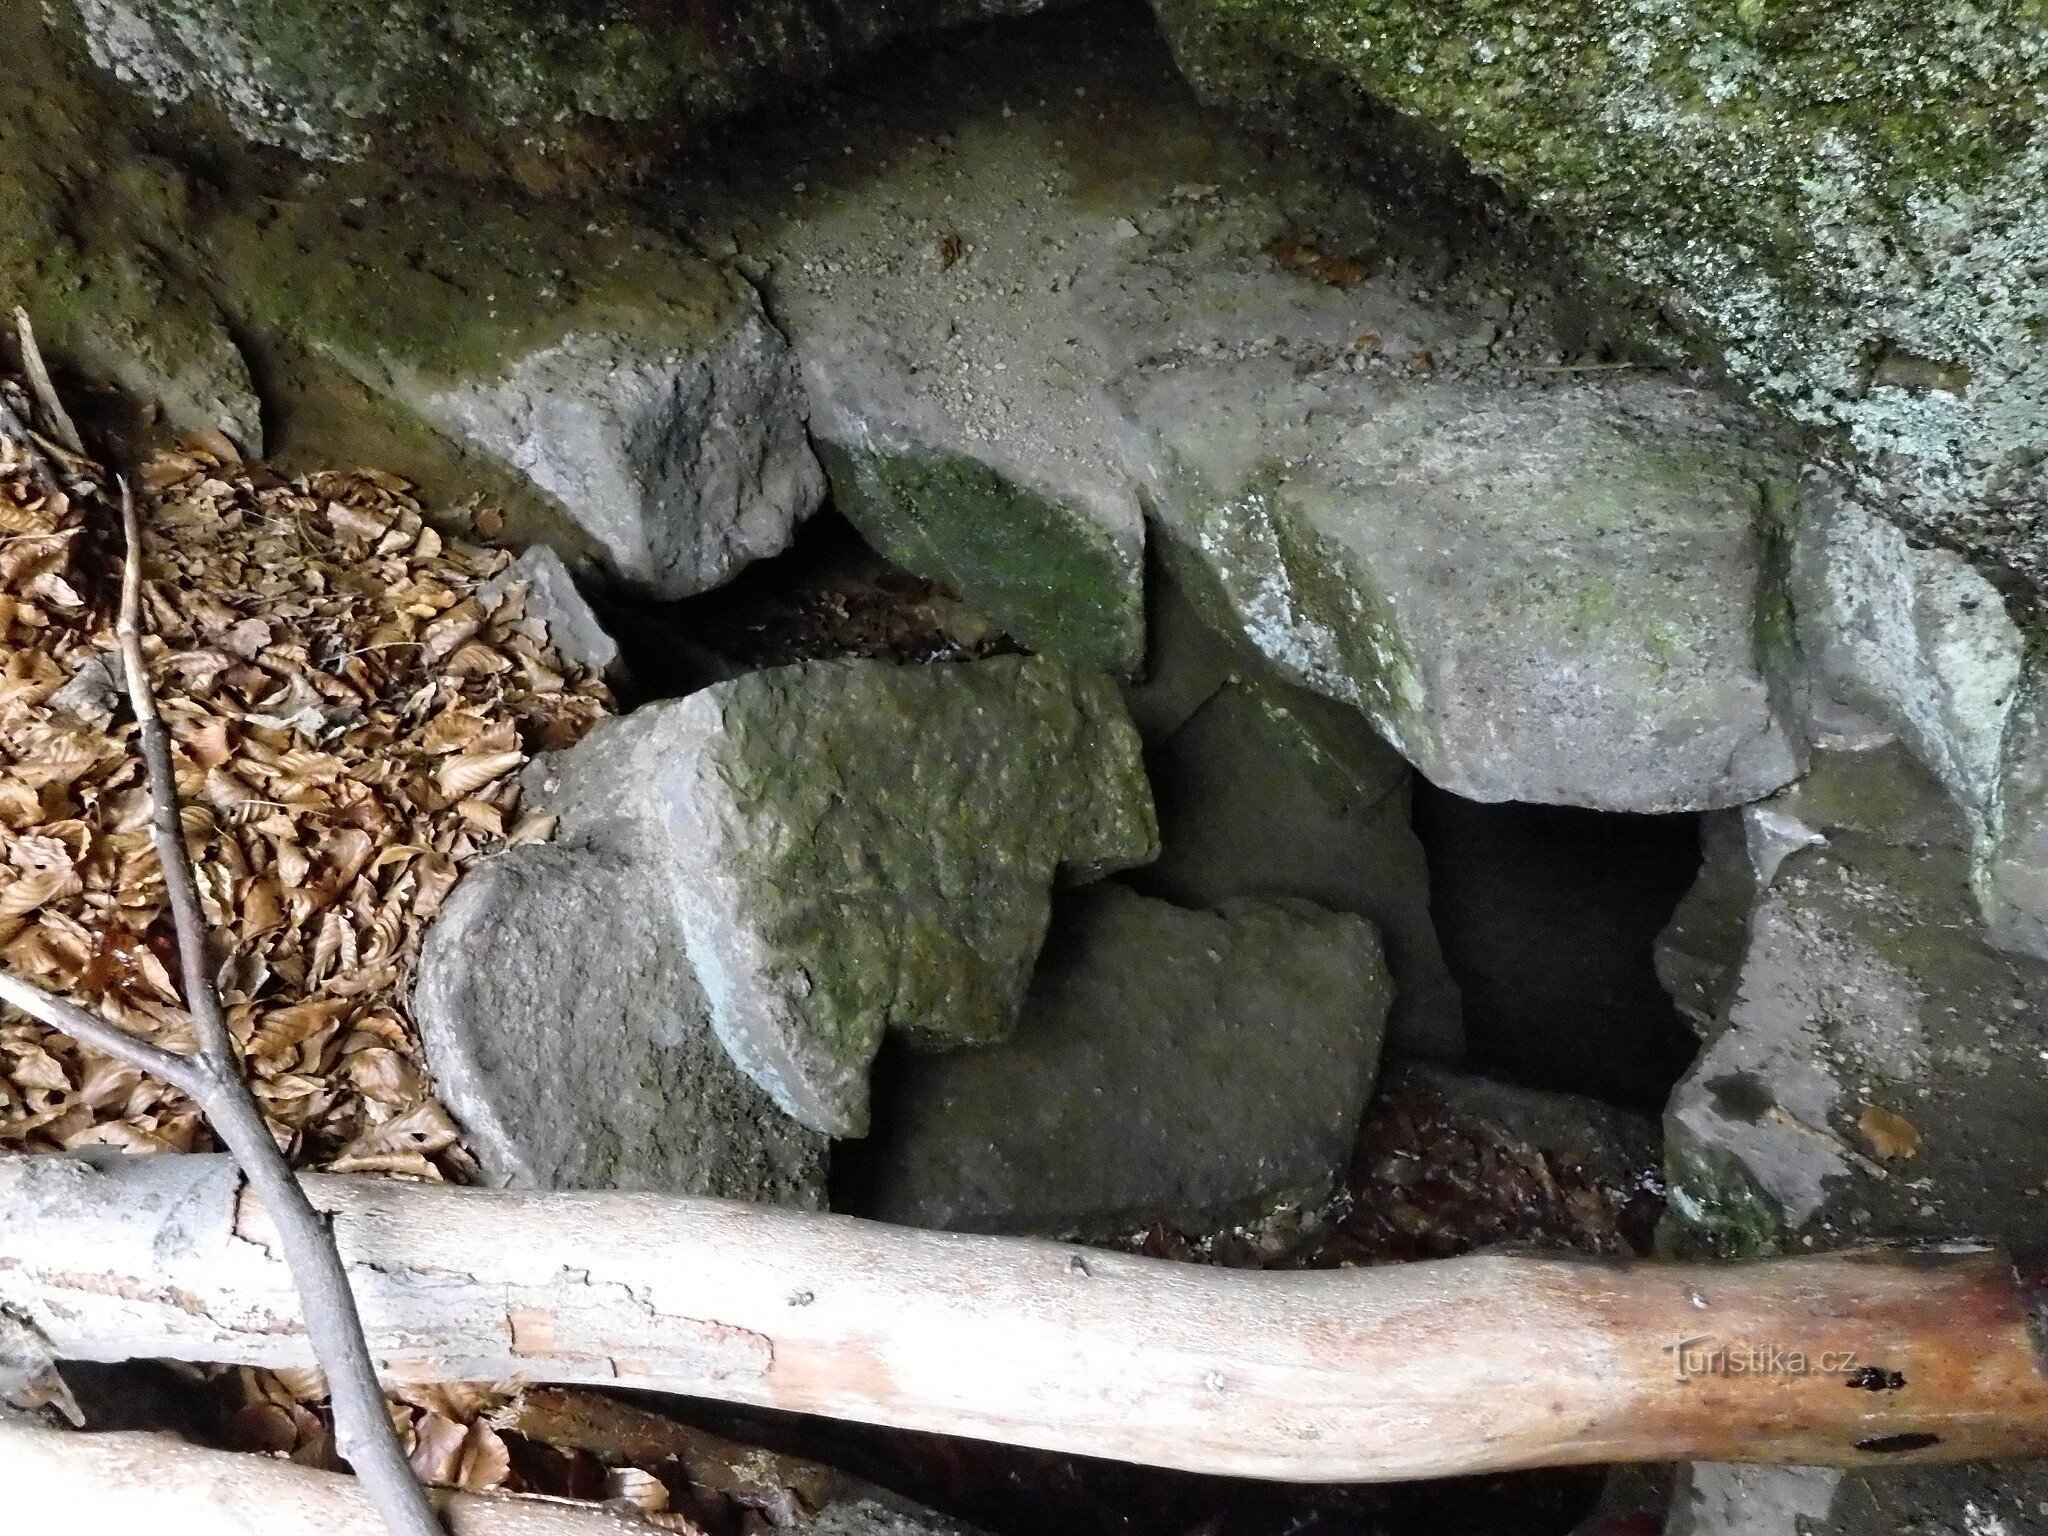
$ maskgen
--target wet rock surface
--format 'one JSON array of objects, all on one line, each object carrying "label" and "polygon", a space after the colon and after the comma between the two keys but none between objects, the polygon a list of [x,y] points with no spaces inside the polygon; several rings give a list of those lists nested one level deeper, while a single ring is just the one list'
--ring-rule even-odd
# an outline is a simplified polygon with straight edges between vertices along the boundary
[{"label": "wet rock surface", "polygon": [[1357,918],[1290,901],[1238,901],[1197,913],[1105,884],[1068,900],[1057,916],[1014,1034],[1001,1045],[896,1059],[889,1068],[872,1148],[861,1152],[862,1213],[911,1225],[974,1231],[1103,1236],[1160,1221],[1200,1230],[1260,1214],[1271,1204],[1322,1199],[1344,1169],[1376,1068],[1392,991],[1372,928]]},{"label": "wet rock surface", "polygon": [[1041,658],[1001,658],[921,668],[860,661],[812,663],[760,672],[608,722],[544,773],[537,792],[561,818],[560,837],[573,845],[586,826],[629,821],[662,904],[675,915],[708,999],[712,1026],[742,1070],[799,1120],[835,1135],[861,1135],[867,1124],[867,1066],[889,1028],[911,1031],[932,1044],[988,1043],[1010,1033],[1046,927],[1054,878],[1086,880],[1154,857],[1156,828],[1134,733],[1107,678]]}]

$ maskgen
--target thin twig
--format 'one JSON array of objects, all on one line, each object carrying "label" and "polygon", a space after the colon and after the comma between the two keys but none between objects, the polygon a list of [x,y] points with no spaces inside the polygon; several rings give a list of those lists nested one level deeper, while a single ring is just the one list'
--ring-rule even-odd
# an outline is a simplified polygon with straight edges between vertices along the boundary
[{"label": "thin twig", "polygon": [[[272,1220],[302,1304],[307,1339],[328,1380],[335,1423],[335,1449],[350,1463],[392,1536],[446,1536],[408,1461],[390,1417],[347,1274],[326,1219],[313,1208],[268,1126],[243,1071],[216,989],[206,922],[183,833],[170,740],[152,692],[142,648],[141,536],[134,498],[126,479],[118,480],[125,549],[116,635],[150,791],[152,839],[163,875],[177,942],[185,1003],[195,1022],[199,1050],[189,1055],[168,1051],[0,969],[0,998],[100,1052],[160,1078],[192,1098],[234,1158]],[[0,395],[0,432],[18,441],[36,471],[57,488],[61,483],[17,414]]]},{"label": "thin twig", "polygon": [[177,941],[186,1004],[195,1021],[204,1070],[193,1097],[236,1159],[275,1225],[304,1310],[307,1333],[329,1381],[338,1452],[351,1464],[393,1536],[443,1536],[442,1528],[396,1434],[366,1341],[350,1284],[327,1222],[312,1206],[269,1129],[244,1077],[214,983],[206,923],[181,823],[169,737],[154,700],[141,647],[141,539],[134,497],[125,478],[119,480],[125,551],[120,609],[116,632],[150,788],[153,839],[165,881]]},{"label": "thin twig", "polygon": [[36,340],[29,315],[24,308],[16,306],[14,314],[24,370],[29,384],[55,432],[57,441],[72,454],[83,455],[86,448],[76,426],[57,393]]}]

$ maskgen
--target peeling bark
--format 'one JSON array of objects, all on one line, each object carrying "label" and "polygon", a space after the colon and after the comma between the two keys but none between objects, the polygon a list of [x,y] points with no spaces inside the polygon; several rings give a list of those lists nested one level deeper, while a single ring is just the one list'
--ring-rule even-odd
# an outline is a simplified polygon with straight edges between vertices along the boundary
[{"label": "peeling bark", "polygon": [[[1511,1253],[1335,1273],[1230,1272],[1029,1241],[922,1232],[762,1207],[644,1194],[529,1194],[309,1176],[307,1193],[331,1219],[380,1369],[388,1379],[556,1382],[644,1388],[1223,1474],[1307,1481],[1413,1478],[1566,1463],[1695,1459],[1847,1465],[2048,1454],[2048,1384],[2030,1287],[1997,1251],[1979,1248],[1795,1257],[1742,1266],[1634,1264]],[[57,1358],[167,1357],[279,1367],[314,1364],[269,1221],[225,1158],[82,1159],[54,1156],[0,1160],[0,1309],[41,1332]]]}]

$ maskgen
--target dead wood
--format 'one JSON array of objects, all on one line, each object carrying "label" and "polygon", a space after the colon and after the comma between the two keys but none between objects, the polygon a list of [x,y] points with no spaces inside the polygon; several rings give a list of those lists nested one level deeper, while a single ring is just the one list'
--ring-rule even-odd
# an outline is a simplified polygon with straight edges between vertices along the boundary
[{"label": "dead wood", "polygon": [[[7,1490],[7,1512],[19,1529],[147,1530],[154,1536],[358,1536],[378,1518],[364,1485],[357,1480],[258,1456],[200,1449],[167,1436],[136,1434],[78,1434],[0,1417],[0,1486]],[[620,1512],[541,1499],[447,1493],[436,1500],[451,1536],[645,1536],[654,1528]]]},{"label": "dead wood", "polygon": [[[1300,1481],[1400,1480],[1544,1465],[1694,1459],[1857,1465],[2048,1455],[2048,1360],[2043,1351],[2040,1283],[1986,1247],[1794,1257],[1744,1265],[1674,1265],[1504,1253],[1366,1269],[1293,1273],[1228,1271],[1030,1241],[929,1233],[761,1207],[643,1194],[535,1194],[311,1176],[303,1184],[330,1219],[385,1380],[550,1382],[642,1388],[1205,1472]],[[39,1330],[56,1358],[164,1357],[285,1368],[314,1364],[271,1217],[225,1158],[84,1159],[45,1156],[0,1161],[0,1309]]]}]

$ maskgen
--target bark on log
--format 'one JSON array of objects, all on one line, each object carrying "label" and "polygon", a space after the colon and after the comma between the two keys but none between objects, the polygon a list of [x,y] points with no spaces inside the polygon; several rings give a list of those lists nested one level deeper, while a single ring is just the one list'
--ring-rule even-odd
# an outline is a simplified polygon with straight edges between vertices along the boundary
[{"label": "bark on log", "polygon": [[[9,1528],[24,1531],[124,1531],[159,1536],[359,1536],[380,1526],[377,1511],[357,1479],[256,1456],[198,1449],[168,1436],[133,1434],[93,1435],[50,1429],[0,1416],[0,1489],[5,1489]],[[452,1536],[649,1536],[649,1525],[608,1511],[542,1500],[444,1493],[435,1499]]]},{"label": "bark on log", "polygon": [[[633,1194],[523,1194],[311,1176],[308,1193],[331,1216],[379,1365],[389,1379],[545,1381],[645,1388],[1208,1472],[1307,1482],[1414,1478],[1567,1463],[1696,1459],[1851,1465],[2048,1455],[2048,1358],[2040,1282],[1988,1248],[1797,1257],[1744,1266],[1631,1264],[1512,1253],[1336,1273],[1231,1272],[1029,1241],[938,1234],[722,1202]],[[313,1364],[270,1224],[225,1158],[0,1159],[0,1309],[40,1329],[59,1359],[158,1356],[270,1366]]]}]

